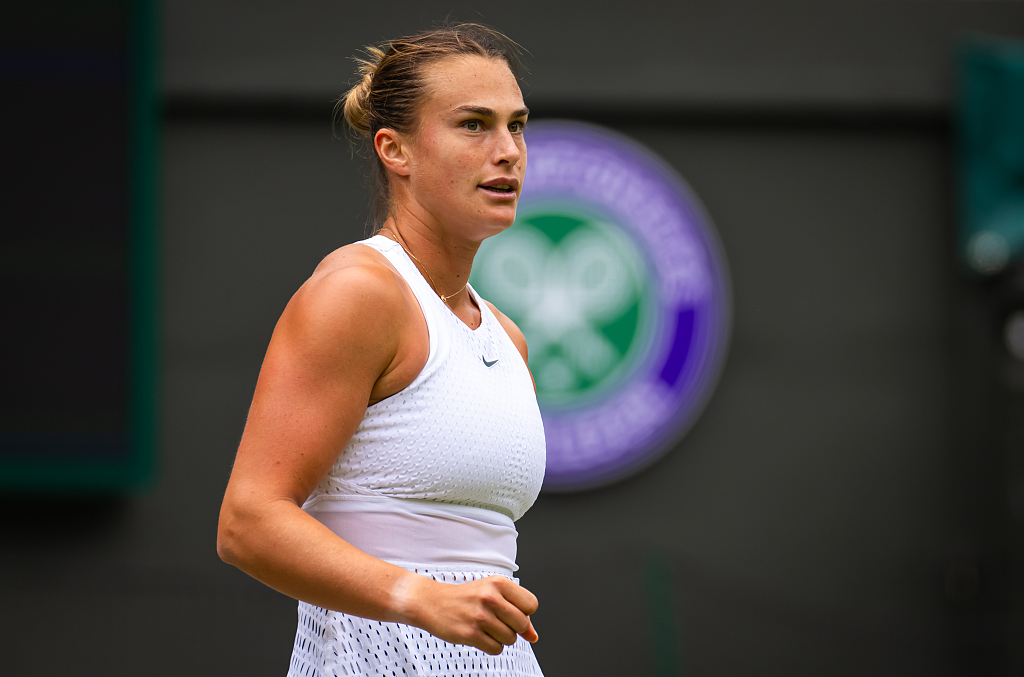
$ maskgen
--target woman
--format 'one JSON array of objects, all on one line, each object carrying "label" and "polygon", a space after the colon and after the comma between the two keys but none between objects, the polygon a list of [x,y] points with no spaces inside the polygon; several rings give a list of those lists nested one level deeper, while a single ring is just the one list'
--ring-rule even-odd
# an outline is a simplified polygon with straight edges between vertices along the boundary
[{"label": "woman", "polygon": [[534,502],[544,476],[544,438],[522,334],[512,322],[476,294],[467,282],[479,243],[513,224],[527,159],[523,132],[528,113],[516,78],[512,45],[500,34],[478,25],[461,25],[422,33],[370,51],[361,82],[344,97],[345,121],[372,144],[378,213],[384,220],[377,236],[331,253],[289,302],[271,338],[221,511],[217,547],[222,558],[270,586],[301,601],[290,675],[430,674],[541,675],[529,643],[538,639],[529,617],[537,609],[537,598],[515,582],[515,520]]}]

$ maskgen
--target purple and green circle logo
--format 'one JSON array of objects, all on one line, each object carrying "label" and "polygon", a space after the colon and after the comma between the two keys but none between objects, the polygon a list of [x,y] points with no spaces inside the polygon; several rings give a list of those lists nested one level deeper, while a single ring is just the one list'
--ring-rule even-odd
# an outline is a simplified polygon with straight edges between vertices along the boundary
[{"label": "purple and green circle logo", "polygon": [[715,230],[692,191],[661,159],[629,138],[601,127],[575,122],[532,123],[528,136],[529,161],[515,226],[484,242],[477,256],[471,281],[475,288],[517,323],[526,336],[547,438],[546,490],[567,491],[586,489],[615,482],[654,462],[692,426],[714,388],[727,348],[731,306],[727,270]]}]

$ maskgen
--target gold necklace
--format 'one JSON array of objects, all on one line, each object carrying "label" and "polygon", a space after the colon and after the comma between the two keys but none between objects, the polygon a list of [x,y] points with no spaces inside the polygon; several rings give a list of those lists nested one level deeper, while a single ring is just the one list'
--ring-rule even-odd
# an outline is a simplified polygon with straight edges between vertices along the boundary
[{"label": "gold necklace", "polygon": [[436,285],[426,268],[418,258],[407,249],[399,235],[388,227],[384,226],[381,230],[386,230],[390,233],[395,236],[396,240],[407,254],[415,261],[419,268],[425,275],[433,291],[439,296],[443,303],[447,304],[448,300],[462,293],[468,287],[468,282],[458,291],[446,296],[439,292]]}]

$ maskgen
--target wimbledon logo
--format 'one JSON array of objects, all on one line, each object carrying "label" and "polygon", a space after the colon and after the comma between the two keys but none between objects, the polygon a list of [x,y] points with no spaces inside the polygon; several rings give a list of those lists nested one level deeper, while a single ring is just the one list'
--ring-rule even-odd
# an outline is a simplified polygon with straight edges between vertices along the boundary
[{"label": "wimbledon logo", "polygon": [[579,490],[615,482],[653,462],[689,429],[714,387],[727,347],[730,305],[726,266],[712,225],[683,181],[657,157],[626,137],[603,128],[579,123],[533,123],[528,134],[529,163],[515,226],[482,244],[470,280],[476,289],[517,323],[526,336],[549,448],[544,489]]}]

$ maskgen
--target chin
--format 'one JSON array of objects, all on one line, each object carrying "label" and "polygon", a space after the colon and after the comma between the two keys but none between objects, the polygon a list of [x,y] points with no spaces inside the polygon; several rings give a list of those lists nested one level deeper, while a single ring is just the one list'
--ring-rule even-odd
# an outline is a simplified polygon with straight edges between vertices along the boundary
[{"label": "chin", "polygon": [[515,209],[507,210],[502,210],[499,212],[478,216],[476,223],[480,230],[481,240],[498,234],[506,230],[513,225],[516,215]]},{"label": "chin", "polygon": [[479,220],[475,225],[476,235],[471,239],[482,241],[507,230],[515,220],[495,219],[491,219],[481,223]]},{"label": "chin", "polygon": [[495,219],[492,223],[492,228],[494,228],[494,234],[496,234],[505,231],[513,225],[515,221],[515,214],[514,210],[511,216]]}]

